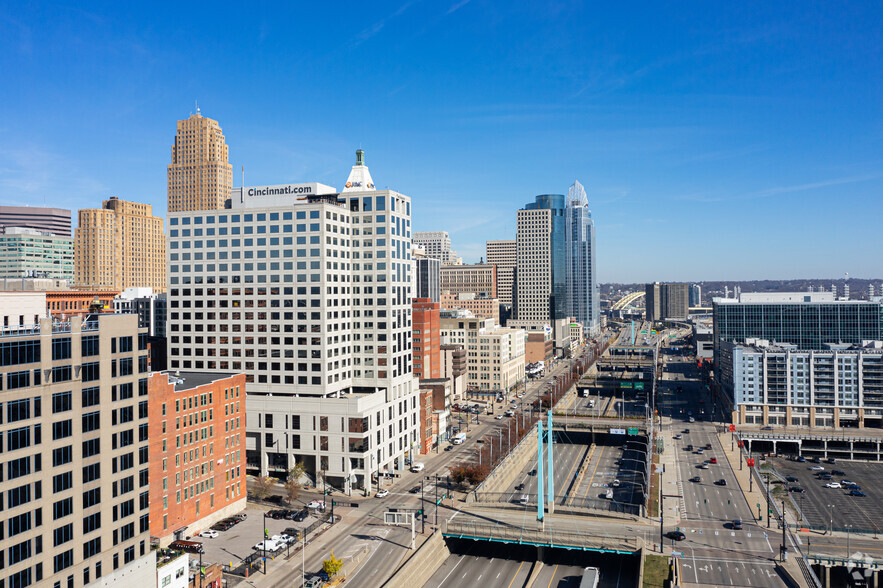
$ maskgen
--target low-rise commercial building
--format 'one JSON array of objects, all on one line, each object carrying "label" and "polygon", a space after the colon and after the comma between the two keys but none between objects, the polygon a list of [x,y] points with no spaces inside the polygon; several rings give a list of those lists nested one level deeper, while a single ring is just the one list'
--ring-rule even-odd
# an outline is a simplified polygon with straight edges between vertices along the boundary
[{"label": "low-rise commercial building", "polygon": [[496,266],[491,264],[471,264],[469,265],[452,265],[442,266],[440,272],[441,292],[455,295],[463,293],[482,294],[486,297],[497,298],[497,279]]},{"label": "low-rise commercial building", "polygon": [[245,374],[185,372],[155,372],[150,375],[148,388],[150,413],[149,423],[151,464],[150,470],[151,514],[150,533],[163,546],[206,529],[216,522],[244,510],[246,505],[245,430]]},{"label": "low-rise commercial building", "polygon": [[525,354],[525,334],[523,330],[496,326],[492,320],[470,316],[443,316],[440,322],[441,326],[442,340],[444,344],[463,344],[467,352],[467,388],[478,390],[508,390],[524,380]]},{"label": "low-rise commercial building", "polygon": [[73,281],[75,269],[73,239],[68,236],[59,236],[47,231],[20,227],[6,227],[5,230],[0,227],[0,278],[30,278],[35,277]]},{"label": "low-rise commercial building", "polygon": [[463,293],[455,294],[448,292],[444,292],[441,296],[441,308],[451,310],[461,309],[469,312],[478,317],[487,317],[493,319],[495,325],[500,325],[500,301],[496,298],[484,295],[472,293]]}]

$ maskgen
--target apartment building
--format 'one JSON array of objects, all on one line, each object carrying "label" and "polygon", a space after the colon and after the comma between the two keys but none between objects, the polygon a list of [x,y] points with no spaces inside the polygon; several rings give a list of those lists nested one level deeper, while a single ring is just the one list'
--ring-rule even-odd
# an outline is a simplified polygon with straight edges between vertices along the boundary
[{"label": "apartment building", "polygon": [[756,424],[807,427],[870,427],[878,429],[883,425],[883,343],[869,341],[862,345],[828,344],[819,350],[800,349],[795,345],[773,343],[767,340],[750,338],[743,344],[722,341],[720,349],[720,384],[733,405],[732,422],[738,424]]},{"label": "apartment building", "polygon": [[[5,531],[2,582],[7,586],[79,586],[111,584],[152,585],[155,580],[155,557],[149,546],[148,366],[145,331],[138,328],[137,316],[108,314],[58,321],[42,318],[37,323],[0,329],[0,387],[2,391],[0,435],[5,441],[2,455],[0,493],[4,498],[2,527]],[[0,307],[5,307],[6,295],[0,295]]]},{"label": "apartment building", "polygon": [[197,108],[197,113],[186,119],[178,121],[174,144],[171,148],[171,161],[167,169],[167,184],[168,212],[195,210],[223,209],[232,188],[232,167],[229,161],[229,151],[222,130],[217,121],[203,116]]},{"label": "apartment building", "polygon": [[458,294],[465,293],[482,294],[491,298],[496,298],[497,280],[496,266],[489,264],[470,264],[468,265],[452,265],[442,266],[440,270],[440,287],[442,294]]},{"label": "apartment building", "polygon": [[656,283],[645,285],[646,317],[648,321],[662,321],[668,319],[685,320],[689,313],[689,284],[683,283]]},{"label": "apartment building", "polygon": [[150,512],[150,535],[159,539],[161,546],[205,530],[218,521],[244,510],[247,496],[245,459],[246,385],[244,374],[176,371],[151,373],[148,383],[150,455],[150,493],[152,498]]},{"label": "apartment building", "polygon": [[78,214],[79,222],[75,232],[75,279],[77,288],[83,290],[122,290],[128,287],[150,287],[159,293],[166,290],[166,258],[163,219],[152,215],[152,205],[124,201],[114,197],[102,202],[102,208],[80,210]]},{"label": "apartment building", "polygon": [[466,351],[467,361],[467,388],[479,390],[509,390],[524,379],[525,357],[525,331],[521,329],[504,328],[494,324],[493,319],[474,317],[461,312],[457,313],[444,312],[440,321],[442,343],[446,345],[463,345]]},{"label": "apartment building", "polygon": [[413,374],[420,379],[430,379],[439,378],[441,373],[439,320],[440,312],[439,304],[426,298],[415,298],[413,304],[413,319],[412,326]]},{"label": "apartment building", "polygon": [[245,372],[247,397],[246,450],[248,472],[282,475],[297,462],[303,462],[311,476],[323,471],[331,483],[370,491],[372,472],[404,466],[405,451],[418,441],[418,391],[411,364],[412,315],[410,237],[411,198],[390,190],[373,190],[373,181],[359,151],[343,193],[318,183],[252,187],[233,191],[228,210],[174,212],[169,217],[169,358],[171,370]]}]

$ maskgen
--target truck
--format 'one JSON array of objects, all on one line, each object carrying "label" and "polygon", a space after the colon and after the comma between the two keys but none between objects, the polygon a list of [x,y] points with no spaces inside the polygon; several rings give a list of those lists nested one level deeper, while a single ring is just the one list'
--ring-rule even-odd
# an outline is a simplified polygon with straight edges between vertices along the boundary
[{"label": "truck", "polygon": [[600,574],[598,568],[592,567],[588,567],[584,570],[582,579],[580,584],[580,588],[597,588]]},{"label": "truck", "polygon": [[461,432],[457,434],[452,438],[452,443],[455,445],[459,445],[464,443],[466,439],[466,434],[462,432]]}]

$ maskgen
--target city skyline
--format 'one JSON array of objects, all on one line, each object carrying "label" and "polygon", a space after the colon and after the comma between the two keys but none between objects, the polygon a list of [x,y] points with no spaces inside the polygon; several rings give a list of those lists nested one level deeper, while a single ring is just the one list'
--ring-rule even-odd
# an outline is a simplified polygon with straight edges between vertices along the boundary
[{"label": "city skyline", "polygon": [[[795,10],[762,4],[669,14],[653,5],[626,13],[624,8],[498,6],[477,1],[354,7],[337,15],[322,7],[277,7],[245,13],[189,14],[186,8],[110,7],[97,14],[39,4],[0,11],[4,68],[9,81],[0,92],[9,116],[0,132],[2,204],[87,208],[111,196],[152,205],[156,215],[166,218],[166,173],[174,124],[200,109],[223,127],[236,187],[244,165],[246,185],[320,181],[342,190],[354,148],[363,146],[378,185],[412,195],[414,231],[447,231],[464,262],[478,262],[488,240],[514,239],[516,209],[540,194],[565,192],[575,179],[585,185],[597,232],[599,282],[736,280],[851,275],[865,277],[883,276],[883,263],[863,237],[874,233],[883,178],[881,167],[877,31],[882,9],[872,2]],[[291,32],[290,23],[335,22],[332,43],[304,44]]]}]

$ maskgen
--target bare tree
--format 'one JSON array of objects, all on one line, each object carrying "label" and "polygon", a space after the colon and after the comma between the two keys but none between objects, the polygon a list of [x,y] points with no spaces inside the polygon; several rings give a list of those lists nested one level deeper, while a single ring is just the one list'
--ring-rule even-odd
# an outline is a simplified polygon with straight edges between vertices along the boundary
[{"label": "bare tree", "polygon": [[261,476],[256,479],[252,491],[253,495],[260,500],[265,499],[270,493],[275,483],[275,479],[269,476]]}]

